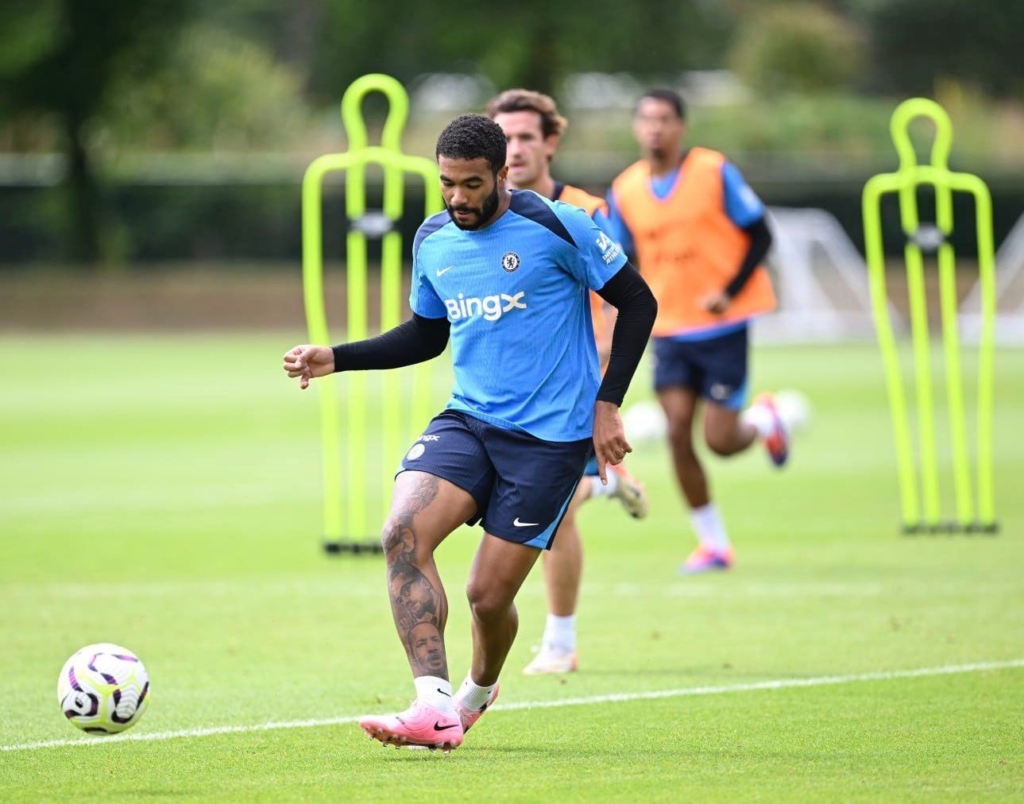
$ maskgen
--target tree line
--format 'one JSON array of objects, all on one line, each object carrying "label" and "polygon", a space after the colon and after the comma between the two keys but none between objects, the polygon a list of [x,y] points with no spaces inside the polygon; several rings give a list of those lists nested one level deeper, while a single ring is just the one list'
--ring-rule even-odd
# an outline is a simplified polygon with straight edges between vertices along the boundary
[{"label": "tree line", "polygon": [[227,137],[240,149],[280,148],[321,109],[336,103],[352,80],[368,72],[385,72],[406,83],[432,72],[483,74],[497,87],[524,85],[557,96],[566,76],[581,72],[629,73],[645,80],[669,80],[690,69],[728,68],[740,76],[759,98],[842,89],[866,94],[932,94],[938,81],[956,81],[991,97],[1020,98],[1024,92],[1024,55],[1015,38],[1024,27],[1024,4],[985,0],[650,0],[632,4],[595,0],[585,4],[524,0],[497,10],[491,4],[338,0],[10,0],[0,5],[0,150],[20,152],[59,150],[67,156],[66,199],[70,257],[86,263],[101,262],[105,251],[96,159],[105,137],[163,150],[201,149]]}]

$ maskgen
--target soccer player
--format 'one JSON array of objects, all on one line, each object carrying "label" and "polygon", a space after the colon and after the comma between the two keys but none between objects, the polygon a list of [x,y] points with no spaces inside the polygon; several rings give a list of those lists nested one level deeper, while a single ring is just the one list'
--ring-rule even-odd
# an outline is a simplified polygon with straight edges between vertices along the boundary
[{"label": "soccer player", "polygon": [[[582,210],[507,187],[506,142],[502,129],[485,115],[462,115],[451,122],[437,139],[436,155],[446,211],[426,219],[414,238],[411,319],[378,337],[332,347],[301,344],[284,355],[284,370],[305,389],[312,379],[337,371],[395,368],[440,356],[451,338],[455,386],[445,410],[436,416],[403,458],[382,535],[394,620],[413,675],[416,697],[409,709],[396,715],[365,717],[359,723],[366,734],[382,743],[452,750],[498,695],[498,677],[519,627],[514,598],[541,551],[549,547],[592,452],[602,477],[630,451],[618,410],[649,337],[658,307],[652,294],[620,249]],[[444,646],[447,600],[434,559],[434,550],[460,525],[480,523],[484,532],[471,567],[467,590],[472,619],[472,664],[462,685],[453,694]],[[600,375],[588,302],[591,288],[618,309],[607,370]]]},{"label": "soccer player", "polygon": [[655,88],[642,95],[634,112],[633,131],[643,157],[614,178],[607,197],[612,233],[628,254],[635,255],[638,267],[658,300],[659,310],[653,332],[656,364],[654,386],[667,419],[667,434],[677,480],[691,511],[691,519],[699,544],[680,569],[686,574],[731,568],[735,556],[722,517],[711,499],[707,477],[695,452],[692,431],[699,404],[704,401],[704,440],[712,452],[725,457],[742,452],[760,437],[774,465],[784,465],[788,452],[788,433],[770,394],[762,394],[740,415],[747,398],[748,331],[751,318],[774,309],[776,302],[768,274],[761,265],[772,242],[763,204],[738,171],[721,153],[700,147],[683,150],[681,143],[686,130],[684,102],[676,91]]},{"label": "soccer player", "polygon": [[[575,514],[586,500],[602,496],[618,499],[629,514],[638,520],[647,515],[649,504],[643,487],[625,471],[623,463],[613,467],[606,484],[599,482],[596,460],[592,458],[588,463],[575,494],[557,531],[551,549],[544,553],[543,562],[548,613],[540,650],[523,672],[530,675],[573,672],[578,668],[576,623],[576,611],[583,565],[583,549]],[[575,187],[558,182],[551,176],[550,165],[568,123],[559,113],[553,99],[544,94],[524,89],[509,89],[487,102],[485,111],[504,131],[507,143],[508,185],[514,189],[531,190],[550,200],[559,200],[580,207],[590,215],[598,225],[607,230],[604,200]],[[607,358],[614,316],[613,309],[595,292],[590,297],[599,357],[603,366]]]}]

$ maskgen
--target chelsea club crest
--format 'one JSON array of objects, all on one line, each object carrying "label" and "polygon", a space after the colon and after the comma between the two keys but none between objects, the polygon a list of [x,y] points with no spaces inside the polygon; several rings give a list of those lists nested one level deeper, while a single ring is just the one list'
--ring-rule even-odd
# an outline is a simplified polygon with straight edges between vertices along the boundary
[{"label": "chelsea club crest", "polygon": [[502,258],[501,263],[504,270],[509,273],[516,271],[520,265],[520,256],[514,252],[506,252]]}]

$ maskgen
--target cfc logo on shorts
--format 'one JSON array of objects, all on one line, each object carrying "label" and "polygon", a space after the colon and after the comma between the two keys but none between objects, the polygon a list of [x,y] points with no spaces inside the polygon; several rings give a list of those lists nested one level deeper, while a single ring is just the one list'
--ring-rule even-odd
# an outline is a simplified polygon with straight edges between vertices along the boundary
[{"label": "cfc logo on shorts", "polygon": [[515,309],[527,309],[525,298],[525,292],[518,292],[512,295],[504,294],[490,295],[482,298],[476,297],[466,297],[462,294],[458,294],[458,299],[446,299],[445,303],[449,318],[453,322],[460,320],[481,316],[488,321],[495,321],[499,319],[505,314]]},{"label": "cfc logo on shorts", "polygon": [[733,394],[734,388],[728,385],[720,383],[713,383],[710,389],[710,394],[711,398],[717,401],[725,401]]},{"label": "cfc logo on shorts", "polygon": [[420,436],[416,443],[411,447],[406,456],[406,460],[413,461],[421,457],[426,452],[426,444],[439,441],[441,436],[433,434],[425,434]]}]

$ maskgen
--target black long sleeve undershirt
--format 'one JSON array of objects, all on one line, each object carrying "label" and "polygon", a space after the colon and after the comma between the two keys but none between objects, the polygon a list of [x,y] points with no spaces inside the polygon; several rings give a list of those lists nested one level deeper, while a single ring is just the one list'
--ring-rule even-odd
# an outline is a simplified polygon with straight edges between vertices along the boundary
[{"label": "black long sleeve undershirt", "polygon": [[750,243],[746,254],[736,274],[724,289],[726,295],[733,298],[740,292],[750,278],[757,266],[761,264],[766,256],[772,243],[772,234],[763,217],[743,229],[750,237]]},{"label": "black long sleeve undershirt", "polygon": [[647,284],[633,266],[628,263],[597,292],[606,301],[619,310],[614,327],[609,361],[596,399],[621,405],[629,385],[646,348],[657,312],[657,303]]},{"label": "black long sleeve undershirt", "polygon": [[397,368],[427,361],[441,354],[447,345],[451,323],[445,318],[439,319],[425,318],[413,313],[412,318],[380,335],[364,340],[333,346],[335,371],[376,370]]}]

